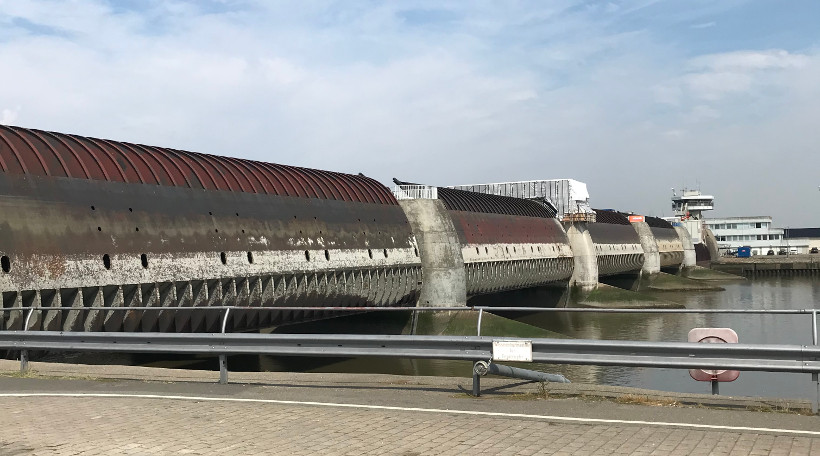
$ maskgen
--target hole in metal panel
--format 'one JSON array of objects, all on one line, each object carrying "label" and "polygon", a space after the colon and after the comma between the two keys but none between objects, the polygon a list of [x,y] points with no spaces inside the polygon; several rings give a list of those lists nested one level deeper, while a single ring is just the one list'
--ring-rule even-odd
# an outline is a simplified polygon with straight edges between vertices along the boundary
[{"label": "hole in metal panel", "polygon": [[91,205],[93,206],[90,206],[90,207],[92,211],[95,210],[95,206]]},{"label": "hole in metal panel", "polygon": [[330,261],[330,255],[328,250],[325,250],[324,253],[326,260]]},{"label": "hole in metal panel", "polygon": [[102,260],[103,260],[103,264],[106,270],[111,268],[111,260],[109,255],[108,254],[104,254]]},{"label": "hole in metal panel", "polygon": [[249,263],[252,264],[253,264],[254,260],[253,253],[249,251],[247,253],[247,258]]},{"label": "hole in metal panel", "polygon": [[383,249],[383,253],[385,258],[389,257],[388,256],[388,252],[387,249]]},{"label": "hole in metal panel", "polygon": [[146,254],[144,252],[140,257],[141,259],[141,263],[143,268],[147,269],[148,267],[148,259]]},{"label": "hole in metal panel", "polygon": [[97,230],[101,232],[102,230],[102,228],[98,226],[97,229]]},{"label": "hole in metal panel", "polygon": [[373,257],[372,249],[368,249],[368,254],[371,260]]},{"label": "hole in metal panel", "polygon": [[227,264],[227,258],[225,252],[221,252],[220,255],[220,259],[223,265]]},{"label": "hole in metal panel", "polygon": [[304,253],[305,253],[305,257],[307,261],[310,261],[310,252],[306,250]]},{"label": "hole in metal panel", "polygon": [[0,257],[0,265],[2,268],[3,272],[8,273],[10,270],[10,261],[9,257],[4,255],[4,256]]}]

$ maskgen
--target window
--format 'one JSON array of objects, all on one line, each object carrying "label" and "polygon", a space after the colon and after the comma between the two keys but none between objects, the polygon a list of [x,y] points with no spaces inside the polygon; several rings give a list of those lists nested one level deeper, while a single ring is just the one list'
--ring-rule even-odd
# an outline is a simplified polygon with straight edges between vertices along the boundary
[{"label": "window", "polygon": [[762,223],[757,223],[755,224],[756,228],[762,228]]}]

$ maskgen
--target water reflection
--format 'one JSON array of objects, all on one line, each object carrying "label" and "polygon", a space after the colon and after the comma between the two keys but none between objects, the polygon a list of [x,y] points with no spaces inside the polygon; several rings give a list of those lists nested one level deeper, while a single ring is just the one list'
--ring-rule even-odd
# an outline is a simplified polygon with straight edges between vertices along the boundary
[{"label": "water reflection", "polygon": [[[738,333],[741,343],[812,344],[810,315],[632,314],[542,313],[526,315],[506,314],[523,322],[576,338],[622,340],[685,341],[689,330],[696,327],[731,327]],[[722,284],[725,292],[704,292],[658,293],[657,298],[680,302],[690,309],[806,309],[816,307],[820,293],[820,283],[808,277],[786,277],[782,278],[760,278],[742,282]],[[308,361],[292,358],[264,358],[259,362],[262,370],[291,370],[315,372],[371,372],[416,375],[470,376],[472,365],[468,362],[380,359],[315,359]],[[571,381],[685,392],[710,393],[709,383],[691,380],[686,370],[615,367],[551,365],[529,365],[520,366],[566,375]],[[814,399],[815,387],[809,374],[742,372],[738,381],[721,384],[721,394],[731,395],[796,397]],[[370,327],[373,333],[390,328],[393,333],[403,327],[402,318],[395,317],[388,325],[360,324],[356,333]],[[311,327],[309,332],[331,332],[319,327]]]}]

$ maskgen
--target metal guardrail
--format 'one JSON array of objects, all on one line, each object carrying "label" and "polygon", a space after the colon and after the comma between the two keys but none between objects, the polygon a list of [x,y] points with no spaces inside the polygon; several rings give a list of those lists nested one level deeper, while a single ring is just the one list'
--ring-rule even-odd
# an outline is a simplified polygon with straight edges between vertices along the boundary
[{"label": "metal guardrail", "polygon": [[[177,333],[129,333],[22,331],[2,331],[0,335],[0,348],[15,350],[81,351],[153,353],[220,354],[230,355],[255,354],[294,356],[353,357],[366,356],[458,360],[484,360],[493,358],[493,341],[521,339],[484,336],[342,335],[313,334]],[[542,363],[608,365],[647,367],[750,370],[776,372],[820,373],[820,347],[803,345],[705,344],[682,342],[651,342],[579,339],[527,339],[532,341],[532,361]]]},{"label": "metal guardrail", "polygon": [[[812,316],[812,345],[706,344],[674,342],[641,342],[635,341],[564,339],[532,339],[532,361],[543,363],[601,365],[667,368],[724,369],[780,372],[810,373],[817,386],[817,398],[812,409],[817,414],[820,403],[820,349],[818,343],[817,320],[818,309],[605,309],[579,308],[483,307],[402,307],[275,307],[220,306],[216,307],[89,307],[4,308],[0,312],[27,312],[23,328],[29,328],[30,317],[36,312],[91,310],[120,311],[144,310],[153,311],[182,311],[193,310],[224,311],[221,333],[116,333],[33,331],[0,331],[0,349],[21,350],[21,370],[27,370],[28,350],[216,354],[220,361],[220,383],[227,383],[227,356],[234,354],[256,354],[302,356],[370,356],[464,360],[474,361],[486,364],[493,360],[492,345],[493,340],[518,340],[506,338],[480,337],[483,311],[598,313],[701,314],[803,314]],[[438,336],[398,336],[243,334],[224,333],[231,310],[245,311],[300,310],[350,311],[478,311],[477,336],[452,337]],[[479,393],[479,376],[474,374],[474,393]]]},{"label": "metal guardrail", "polygon": [[434,186],[422,185],[398,185],[393,187],[392,191],[397,200],[416,199],[438,199],[437,190],[438,188]]}]

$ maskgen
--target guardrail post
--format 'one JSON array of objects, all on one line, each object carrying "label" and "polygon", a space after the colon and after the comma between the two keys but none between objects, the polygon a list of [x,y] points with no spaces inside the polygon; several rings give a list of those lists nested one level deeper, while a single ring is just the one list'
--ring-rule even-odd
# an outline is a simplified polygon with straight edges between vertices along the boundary
[{"label": "guardrail post", "polygon": [[[816,387],[816,395],[814,403],[812,405],[812,412],[815,414],[820,414],[820,376],[817,372],[812,374],[812,379],[815,383]],[[816,347],[818,344],[817,316],[817,310],[813,309],[811,314],[812,318],[813,343]]]},{"label": "guardrail post", "polygon": [[[219,357],[220,379],[219,382],[221,384],[228,384],[227,355],[223,354],[220,354]],[[223,318],[221,329],[221,333],[224,334],[226,330],[226,326],[231,308],[229,307],[225,309],[225,314]]]},{"label": "guardrail post", "polygon": [[476,366],[479,362],[475,362],[473,368],[473,375],[472,396],[475,397],[480,397],[480,377],[478,373],[476,371]]},{"label": "guardrail post", "polygon": [[[28,350],[24,349],[20,353],[20,371],[23,375],[29,371],[29,361]],[[35,308],[30,308],[24,321],[23,331],[28,331],[31,315]]]},{"label": "guardrail post", "polygon": [[219,355],[220,377],[219,384],[227,384],[228,382],[227,358],[227,356],[223,354]]},{"label": "guardrail post", "polygon": [[483,313],[483,309],[479,309],[479,312],[477,322],[477,336],[480,336],[481,334],[481,326]]},{"label": "guardrail post", "polygon": [[26,350],[21,350],[20,357],[20,372],[23,374],[27,373],[29,369],[28,356],[28,351]]}]

